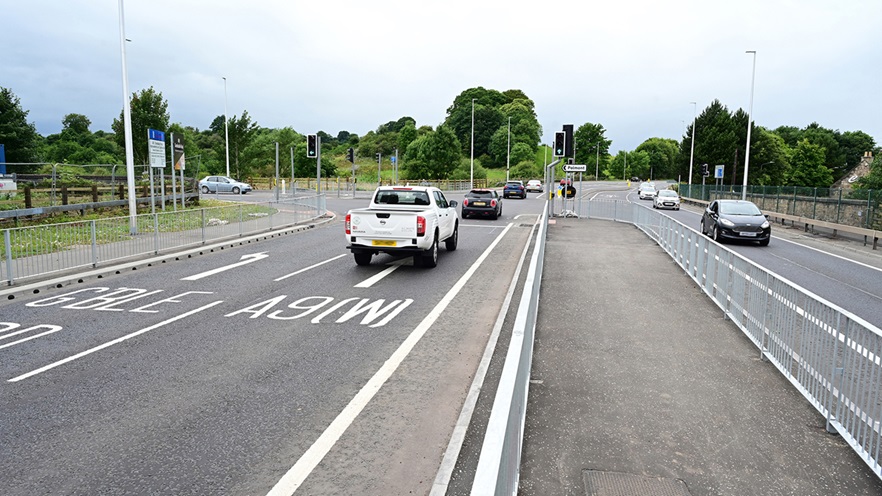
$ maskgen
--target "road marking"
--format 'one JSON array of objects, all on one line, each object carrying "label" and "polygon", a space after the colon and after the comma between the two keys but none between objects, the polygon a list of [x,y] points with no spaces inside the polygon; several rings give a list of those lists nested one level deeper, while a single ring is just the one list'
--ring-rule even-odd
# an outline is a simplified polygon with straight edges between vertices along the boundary
[{"label": "road marking", "polygon": [[0,346],[0,350],[6,348],[44,336],[50,334],[63,330],[61,326],[53,325],[37,325],[18,331],[10,333],[0,337],[0,340],[4,340],[27,332],[42,328],[50,329],[50,330],[12,342]]},{"label": "road marking", "polygon": [[325,456],[407,356],[454,298],[462,289],[513,225],[509,224],[420,323],[360,391],[356,395],[312,445],[285,474],[270,491],[266,496],[289,496],[293,494]]},{"label": "road marking", "polygon": [[232,264],[194,275],[183,278],[180,280],[189,281],[194,281],[244,265],[263,259],[270,257],[266,252],[261,252],[259,253],[244,255],[240,258],[240,261]]},{"label": "road marking", "polygon": [[45,366],[17,377],[8,380],[8,382],[17,382],[31,377],[47,371],[59,366],[128,340],[168,324],[208,309],[217,305],[224,301],[220,300],[169,319],[113,340]]},{"label": "road marking", "polygon": [[312,265],[294,272],[278,278],[273,280],[276,282],[286,279],[286,278],[294,276],[312,269],[314,268],[333,261],[345,256],[347,254],[342,254],[337,256],[321,262]]},{"label": "road marking", "polygon": [[357,288],[368,288],[381,280],[396,270],[403,265],[412,263],[412,256],[407,258],[398,260],[386,265],[390,265],[388,268],[377,274],[354,286]]}]

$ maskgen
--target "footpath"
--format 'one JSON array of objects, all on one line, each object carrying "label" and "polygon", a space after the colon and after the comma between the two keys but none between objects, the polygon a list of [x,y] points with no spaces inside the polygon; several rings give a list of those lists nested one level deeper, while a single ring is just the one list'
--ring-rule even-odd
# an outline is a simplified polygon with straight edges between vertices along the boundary
[{"label": "footpath", "polygon": [[549,227],[521,467],[519,495],[589,495],[596,496],[655,495],[818,495],[882,495],[882,483],[842,439],[826,432],[824,419],[770,364],[761,360],[759,351],[652,240],[630,224],[601,220],[557,218]]}]

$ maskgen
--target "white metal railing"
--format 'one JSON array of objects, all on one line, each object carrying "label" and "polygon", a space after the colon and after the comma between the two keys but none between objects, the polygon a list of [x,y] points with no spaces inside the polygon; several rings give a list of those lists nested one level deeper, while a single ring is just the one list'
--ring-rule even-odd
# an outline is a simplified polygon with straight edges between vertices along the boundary
[{"label": "white metal railing", "polygon": [[[630,221],[624,215],[629,208],[622,206],[616,210],[624,213],[618,220],[632,222],[658,243],[745,334],[761,352],[826,419],[828,432],[838,432],[878,477],[882,478],[882,432],[879,427],[882,416],[882,330],[858,316],[745,258],[674,219],[648,208],[630,206]],[[592,208],[608,211],[609,205],[603,206],[590,202]]]},{"label": "white metal railing", "polygon": [[[826,419],[828,432],[838,432],[876,475],[882,479],[882,396],[882,330],[791,282],[739,255],[679,222],[654,210],[623,201],[592,200],[575,206],[579,217],[632,223],[656,241],[751,340],[761,352]],[[549,207],[547,202],[538,236],[486,433],[471,491],[472,495],[512,495],[517,493],[533,345],[547,229],[547,214]]]},{"label": "white metal railing", "polygon": [[93,267],[119,260],[173,251],[214,241],[256,233],[312,220],[325,213],[325,195],[312,195],[273,202],[247,203],[226,206],[138,215],[136,219],[136,232],[132,235],[129,217],[120,217],[7,229],[0,231],[0,279],[9,285],[58,272],[85,267]]}]

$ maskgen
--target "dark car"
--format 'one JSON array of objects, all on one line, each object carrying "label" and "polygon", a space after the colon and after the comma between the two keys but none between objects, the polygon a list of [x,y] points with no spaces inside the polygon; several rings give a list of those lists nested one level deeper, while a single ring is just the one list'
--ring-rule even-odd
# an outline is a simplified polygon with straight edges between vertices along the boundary
[{"label": "dark car", "polygon": [[701,233],[712,237],[715,241],[722,242],[726,240],[745,240],[758,242],[762,246],[768,246],[771,236],[771,225],[767,218],[755,204],[749,201],[735,200],[715,200],[706,208],[701,221]]},{"label": "dark car", "polygon": [[528,196],[527,195],[525,187],[522,181],[507,181],[504,187],[503,192],[503,198],[516,197],[524,199]]},{"label": "dark car", "polygon": [[489,217],[496,220],[502,213],[502,202],[498,194],[495,190],[487,189],[473,189],[466,194],[462,204],[462,216],[464,219],[472,216]]}]

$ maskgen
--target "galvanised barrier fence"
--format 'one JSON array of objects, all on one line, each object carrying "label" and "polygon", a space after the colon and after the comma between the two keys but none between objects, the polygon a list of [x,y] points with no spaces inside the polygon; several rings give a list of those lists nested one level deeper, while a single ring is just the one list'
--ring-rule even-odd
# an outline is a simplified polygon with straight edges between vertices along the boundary
[{"label": "galvanised barrier fence", "polygon": [[652,209],[622,201],[590,201],[579,217],[602,218],[633,223],[658,243],[745,334],[759,349],[763,358],[769,360],[826,419],[827,431],[838,433],[878,476],[882,479],[882,435],[880,429],[882,409],[882,330],[872,324],[741,256],[677,221]]},{"label": "galvanised barrier fence", "polygon": [[139,215],[135,217],[136,229],[133,235],[129,217],[122,217],[5,229],[0,232],[0,279],[9,285],[58,272],[87,267],[93,267],[125,259],[174,251],[211,242],[270,230],[316,219],[325,213],[325,195],[314,195],[271,202],[254,203]]},{"label": "galvanised barrier fence", "polygon": [[[619,200],[594,200],[576,204],[574,213],[580,217],[632,223],[657,242],[745,334],[759,349],[762,357],[771,362],[826,419],[827,431],[839,434],[865,462],[878,477],[882,478],[882,430],[879,423],[882,415],[882,331],[859,317],[748,260],[679,222],[652,209]],[[523,433],[546,236],[549,207],[547,201],[536,243],[486,433],[471,493],[476,496],[517,494]]]},{"label": "galvanised barrier fence", "polygon": [[[762,210],[838,224],[869,229],[882,229],[882,190],[848,190],[836,188],[819,188],[784,186],[748,186],[745,197],[759,206]],[[680,196],[707,201],[718,199],[741,199],[743,186],[739,185],[691,184],[693,185],[679,184]]]},{"label": "galvanised barrier fence", "polygon": [[483,443],[471,494],[476,496],[517,494],[520,463],[534,341],[547,232],[549,206],[547,201],[545,209],[541,215],[539,228],[512,333],[511,341],[508,349]]}]

